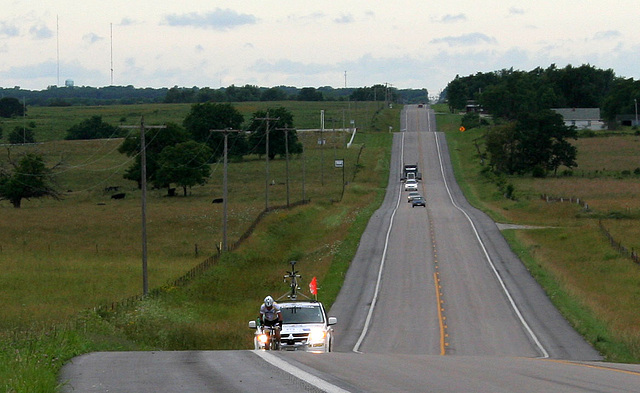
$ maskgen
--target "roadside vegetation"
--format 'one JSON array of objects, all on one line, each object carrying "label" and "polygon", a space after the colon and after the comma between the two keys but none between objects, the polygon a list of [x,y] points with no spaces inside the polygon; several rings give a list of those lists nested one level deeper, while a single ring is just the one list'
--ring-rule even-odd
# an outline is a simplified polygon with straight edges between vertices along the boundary
[{"label": "roadside vegetation", "polygon": [[[640,265],[618,251],[603,233],[600,224],[606,228],[616,240],[629,249],[637,250],[640,246],[640,170],[636,170],[640,153],[640,135],[629,127],[613,132],[586,133],[571,142],[577,151],[576,166],[572,168],[560,167],[556,174],[539,177],[500,174],[487,170],[489,163],[486,158],[485,141],[491,125],[486,125],[459,132],[463,116],[457,113],[451,114],[445,105],[436,106],[438,127],[446,133],[458,180],[471,203],[488,213],[498,222],[537,226],[542,228],[503,231],[504,235],[535,277],[544,287],[551,299],[571,323],[610,362],[640,362],[640,315],[637,311],[640,306]],[[551,196],[548,201],[542,195]]]},{"label": "roadside vegetation", "polygon": [[[294,114],[295,128],[319,128],[320,108],[328,118],[353,118],[358,129],[353,145],[346,149],[348,138],[325,124],[324,145],[318,144],[319,132],[298,132],[306,153],[291,156],[289,197],[292,205],[304,197],[309,203],[287,209],[286,160],[279,155],[270,162],[268,182],[265,176],[265,159],[254,154],[229,163],[228,239],[231,244],[241,237],[265,208],[265,194],[268,189],[270,207],[282,206],[266,215],[248,238],[234,252],[224,253],[213,267],[183,286],[174,281],[211,255],[217,254],[222,240],[222,204],[211,202],[222,196],[222,163],[213,164],[208,184],[191,187],[187,196],[167,197],[167,190],[149,189],[147,212],[149,287],[160,290],[142,301],[120,302],[142,292],[140,217],[140,192],[135,181],[122,178],[133,159],[117,151],[124,139],[63,140],[70,116],[77,123],[93,115],[84,107],[63,107],[64,115],[54,115],[54,108],[36,108],[52,116],[37,116],[47,135],[58,135],[46,143],[10,147],[13,154],[37,152],[48,162],[65,162],[64,170],[55,172],[55,182],[63,192],[62,199],[38,198],[23,201],[20,210],[5,201],[0,203],[3,218],[0,222],[0,283],[3,308],[0,321],[0,392],[54,392],[60,367],[75,355],[100,350],[201,349],[235,349],[252,347],[252,336],[246,322],[256,317],[256,308],[267,293],[277,297],[287,292],[281,279],[291,260],[297,260],[304,285],[317,276],[320,300],[330,305],[337,295],[345,273],[368,219],[383,199],[388,174],[391,138],[388,127],[398,125],[400,108],[382,109],[380,103],[308,103],[282,103]],[[160,119],[180,123],[190,107],[157,105],[111,107],[108,114],[97,108],[106,123],[126,117],[126,124],[135,124],[143,114],[148,125],[161,123]],[[279,104],[258,102],[235,105],[247,120],[257,111],[275,107]],[[342,169],[334,168],[334,159],[344,159],[344,186]],[[177,117],[167,118],[156,109],[162,107]],[[112,199],[115,189],[127,196],[123,199]]]}]

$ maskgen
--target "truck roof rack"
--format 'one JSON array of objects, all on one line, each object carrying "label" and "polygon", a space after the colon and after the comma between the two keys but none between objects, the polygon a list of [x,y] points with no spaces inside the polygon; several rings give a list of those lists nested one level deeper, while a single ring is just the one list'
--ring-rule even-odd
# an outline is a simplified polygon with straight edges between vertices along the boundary
[{"label": "truck roof rack", "polygon": [[290,291],[284,294],[276,300],[278,301],[287,298],[293,301],[298,300],[298,295],[310,300],[312,298],[300,292],[301,288],[298,284],[298,278],[302,277],[295,268],[296,261],[290,261],[291,266],[291,270],[284,276],[284,282],[288,282],[289,287]]}]

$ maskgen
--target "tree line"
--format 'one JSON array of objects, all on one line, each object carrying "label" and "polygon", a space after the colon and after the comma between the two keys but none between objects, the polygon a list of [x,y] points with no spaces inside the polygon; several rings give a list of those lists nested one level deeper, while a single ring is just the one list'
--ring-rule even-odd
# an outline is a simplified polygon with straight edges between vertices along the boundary
[{"label": "tree line", "polygon": [[602,70],[590,65],[582,65],[576,68],[570,65],[560,69],[553,64],[545,69],[538,67],[530,71],[519,71],[512,68],[462,77],[458,76],[448,84],[441,98],[446,98],[451,111],[464,109],[469,102],[475,102],[492,115],[500,118],[513,119],[523,112],[537,112],[541,110],[555,108],[600,108],[603,119],[609,122],[615,122],[617,116],[623,114],[633,114],[635,110],[635,100],[640,98],[640,81],[635,81],[631,78],[617,77],[612,69]]},{"label": "tree line", "polygon": [[193,103],[216,102],[273,101],[340,101],[344,100],[359,101],[386,101],[408,103],[427,102],[427,89],[400,89],[380,84],[367,87],[349,88],[317,87],[296,87],[288,86],[260,87],[248,84],[243,86],[232,85],[218,88],[200,87],[142,88],[131,86],[107,86],[103,87],[75,86],[49,86],[46,90],[35,91],[22,89],[18,86],[11,88],[0,88],[0,98],[10,97],[20,101],[21,105],[44,106],[98,105],[153,103]]}]

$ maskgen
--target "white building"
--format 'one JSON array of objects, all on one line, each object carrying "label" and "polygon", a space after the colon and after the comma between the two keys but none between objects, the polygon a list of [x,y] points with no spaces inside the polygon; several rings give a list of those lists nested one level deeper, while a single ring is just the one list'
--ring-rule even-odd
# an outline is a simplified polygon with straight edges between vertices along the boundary
[{"label": "white building", "polygon": [[565,126],[574,126],[579,129],[602,130],[605,126],[605,125],[600,116],[600,108],[553,108],[552,110],[560,114],[563,118]]}]

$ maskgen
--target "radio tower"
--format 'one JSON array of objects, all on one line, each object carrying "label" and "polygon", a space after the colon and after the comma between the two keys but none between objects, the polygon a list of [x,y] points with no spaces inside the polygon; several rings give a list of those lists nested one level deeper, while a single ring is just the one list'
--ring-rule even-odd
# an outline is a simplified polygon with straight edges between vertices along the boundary
[{"label": "radio tower", "polygon": [[111,22],[110,24],[110,42],[111,40],[110,49],[110,73],[111,77],[110,81],[110,85],[113,86],[113,39],[113,35],[112,28],[113,24]]}]

